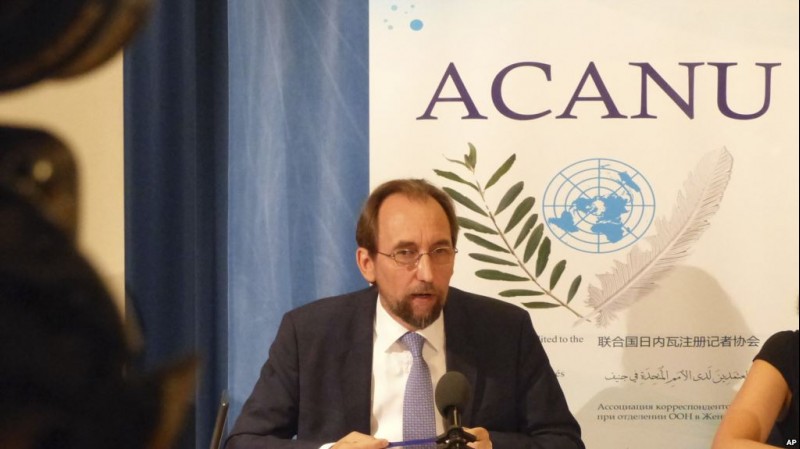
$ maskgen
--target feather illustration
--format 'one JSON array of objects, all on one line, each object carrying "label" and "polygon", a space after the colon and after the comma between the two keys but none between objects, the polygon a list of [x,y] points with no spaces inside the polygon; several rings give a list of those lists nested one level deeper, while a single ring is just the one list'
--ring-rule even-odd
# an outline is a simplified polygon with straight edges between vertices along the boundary
[{"label": "feather illustration", "polygon": [[656,287],[656,282],[668,273],[677,264],[688,256],[692,247],[709,225],[709,221],[719,208],[731,175],[733,160],[731,154],[724,147],[717,151],[711,152],[701,159],[694,171],[689,174],[678,197],[669,221],[661,217],[656,223],[656,234],[648,239],[651,249],[643,250],[637,245],[628,254],[626,264],[616,261],[611,271],[598,276],[600,288],[590,285],[588,289],[589,297],[586,302],[593,310],[580,322],[595,319],[598,327],[605,327],[616,317],[616,313],[630,306]]}]

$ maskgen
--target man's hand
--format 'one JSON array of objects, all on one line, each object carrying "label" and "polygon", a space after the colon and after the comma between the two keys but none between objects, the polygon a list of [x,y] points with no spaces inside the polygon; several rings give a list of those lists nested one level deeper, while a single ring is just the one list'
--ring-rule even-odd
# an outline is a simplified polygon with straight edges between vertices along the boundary
[{"label": "man's hand", "polygon": [[476,437],[476,441],[466,444],[470,447],[474,449],[492,449],[492,444],[488,430],[482,427],[477,427],[475,428],[465,428],[464,430],[469,433]]},{"label": "man's hand", "polygon": [[330,449],[382,449],[388,447],[388,440],[384,439],[378,439],[372,436],[360,433],[354,431],[337,441]]}]

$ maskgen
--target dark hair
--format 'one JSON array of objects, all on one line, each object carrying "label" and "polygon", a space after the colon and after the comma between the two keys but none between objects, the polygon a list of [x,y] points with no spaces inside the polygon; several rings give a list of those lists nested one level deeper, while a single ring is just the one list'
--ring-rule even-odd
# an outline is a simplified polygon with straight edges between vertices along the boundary
[{"label": "dark hair", "polygon": [[357,225],[356,234],[356,241],[359,247],[363,247],[373,254],[377,251],[378,217],[380,208],[385,199],[394,194],[402,194],[409,198],[423,200],[431,197],[441,206],[448,219],[452,244],[456,245],[459,230],[454,206],[450,197],[447,193],[423,179],[398,179],[386,182],[376,187],[364,203]]}]

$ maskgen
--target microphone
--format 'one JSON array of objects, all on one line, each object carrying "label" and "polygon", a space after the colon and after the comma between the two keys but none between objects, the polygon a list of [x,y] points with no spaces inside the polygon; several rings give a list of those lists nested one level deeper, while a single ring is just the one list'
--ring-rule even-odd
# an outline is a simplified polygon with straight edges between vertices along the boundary
[{"label": "microphone", "polygon": [[461,372],[451,371],[444,374],[437,384],[435,395],[436,407],[445,419],[445,431],[437,440],[437,444],[448,449],[467,449],[466,443],[476,441],[475,436],[464,431],[461,422],[461,417],[470,399],[470,386],[468,380]]}]

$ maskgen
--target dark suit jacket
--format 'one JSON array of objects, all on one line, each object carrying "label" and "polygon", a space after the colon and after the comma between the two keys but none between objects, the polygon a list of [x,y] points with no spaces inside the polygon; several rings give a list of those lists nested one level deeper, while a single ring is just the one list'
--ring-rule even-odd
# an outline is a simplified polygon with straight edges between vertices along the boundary
[{"label": "dark suit jacket", "polygon": [[[324,443],[337,441],[352,430],[370,434],[373,327],[378,289],[373,287],[346,295],[323,299],[298,308],[285,315],[252,394],[245,403],[226,444],[226,449],[263,448],[317,448]],[[462,416],[464,427],[484,427],[489,430],[495,449],[542,448],[583,449],[579,426],[567,407],[566,401],[527,312],[519,307],[497,300],[468,293],[451,287],[444,310],[447,370],[463,372],[472,387],[471,400]]]}]

